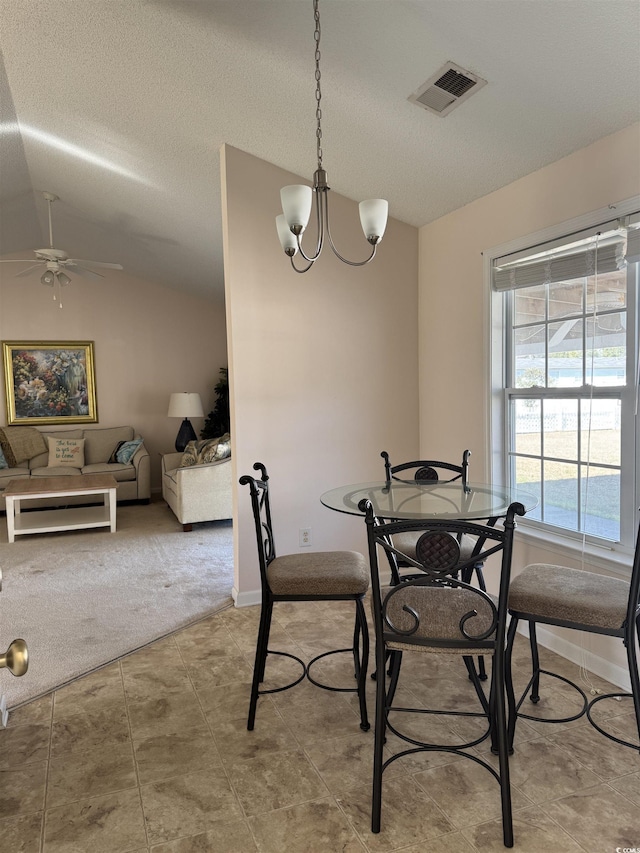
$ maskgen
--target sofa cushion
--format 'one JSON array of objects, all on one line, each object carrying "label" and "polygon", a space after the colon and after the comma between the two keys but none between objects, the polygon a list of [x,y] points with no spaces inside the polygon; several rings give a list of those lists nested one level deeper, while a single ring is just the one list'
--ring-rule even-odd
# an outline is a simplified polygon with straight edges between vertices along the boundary
[{"label": "sofa cushion", "polygon": [[80,476],[82,471],[78,468],[74,468],[69,466],[56,466],[54,467],[44,467],[31,470],[31,477],[48,477],[71,476]]},{"label": "sofa cushion", "polygon": [[85,465],[82,469],[81,474],[110,474],[119,482],[135,481],[136,477],[136,470],[132,464],[110,463],[97,463],[92,465]]},{"label": "sofa cushion", "polygon": [[230,438],[230,433],[226,434],[218,438],[199,441],[192,441],[188,443],[183,454],[179,467],[189,467],[197,464],[208,463],[226,458],[231,455]]},{"label": "sofa cushion", "polygon": [[107,463],[118,442],[132,440],[134,436],[134,431],[132,427],[128,426],[118,427],[100,429],[86,429],[83,433],[85,440],[85,464],[90,465],[98,463]]},{"label": "sofa cushion", "polygon": [[10,468],[6,468],[0,469],[0,489],[5,489],[7,482],[13,478],[29,477],[29,469],[25,467],[18,467]]},{"label": "sofa cushion", "polygon": [[[44,440],[48,444],[48,437],[61,438],[83,438],[83,429],[75,429],[73,430],[64,430],[48,432],[42,432]],[[45,453],[39,454],[31,459],[28,464],[30,469],[48,467],[49,449]]]},{"label": "sofa cushion", "polygon": [[49,450],[48,467],[63,467],[82,468],[84,465],[84,446],[85,440],[82,438],[61,438],[48,436]]}]

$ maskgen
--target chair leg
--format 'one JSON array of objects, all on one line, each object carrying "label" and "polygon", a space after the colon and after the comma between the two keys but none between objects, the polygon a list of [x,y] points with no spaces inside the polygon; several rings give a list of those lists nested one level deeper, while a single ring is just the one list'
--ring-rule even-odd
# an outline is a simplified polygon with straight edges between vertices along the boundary
[{"label": "chair leg", "polygon": [[389,671],[390,681],[389,686],[386,692],[386,705],[388,709],[393,703],[398,683],[402,659],[402,651],[391,651],[389,659]]},{"label": "chair leg", "polygon": [[259,686],[264,679],[273,604],[270,600],[269,602],[263,603],[261,612],[259,629],[257,638],[251,694],[247,728],[251,732],[254,728],[256,711],[259,694]]},{"label": "chair leg", "polygon": [[631,631],[625,641],[631,686],[639,740],[640,744],[640,676],[636,651],[636,638],[640,633],[640,614],[636,619],[636,628],[635,637]]},{"label": "chair leg", "polygon": [[369,650],[369,640],[367,623],[363,600],[359,598],[356,602],[356,627],[354,631],[354,653],[356,661],[356,668],[357,688],[361,718],[360,728],[365,732],[371,728],[368,719],[366,699],[366,678],[368,666]]},{"label": "chair leg", "polygon": [[[386,709],[386,686],[384,677],[378,677],[376,683],[376,711],[374,729],[373,787],[372,794],[371,831],[376,834],[380,832],[381,824],[383,759],[383,751],[385,739],[387,714]],[[386,658],[385,650],[383,644],[377,644],[376,653],[376,672],[384,673]]]},{"label": "chair leg", "polygon": [[513,682],[512,661],[513,648],[519,619],[513,615],[509,624],[505,657],[505,683],[508,707],[508,747],[510,752],[512,752],[517,718],[517,712],[515,695]]},{"label": "chair leg", "polygon": [[509,748],[505,707],[505,655],[497,653],[493,657],[491,698],[492,714],[492,737],[496,740],[499,762],[501,803],[502,807],[503,841],[505,847],[510,848],[514,845],[509,763]]},{"label": "chair leg", "polygon": [[540,698],[539,694],[540,674],[540,668],[539,655],[537,643],[536,624],[534,621],[529,621],[529,635],[532,660],[532,673],[533,677],[531,689],[532,690],[530,698],[534,704],[538,703]]}]

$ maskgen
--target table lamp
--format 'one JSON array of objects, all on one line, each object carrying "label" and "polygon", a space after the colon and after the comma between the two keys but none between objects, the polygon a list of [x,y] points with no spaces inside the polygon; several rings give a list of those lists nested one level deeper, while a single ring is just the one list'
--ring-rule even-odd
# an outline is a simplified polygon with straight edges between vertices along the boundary
[{"label": "table lamp", "polygon": [[203,409],[200,397],[198,393],[181,392],[171,393],[168,413],[168,417],[179,417],[183,419],[175,441],[175,449],[179,452],[183,452],[188,442],[198,439],[189,418],[192,417],[204,417]]}]

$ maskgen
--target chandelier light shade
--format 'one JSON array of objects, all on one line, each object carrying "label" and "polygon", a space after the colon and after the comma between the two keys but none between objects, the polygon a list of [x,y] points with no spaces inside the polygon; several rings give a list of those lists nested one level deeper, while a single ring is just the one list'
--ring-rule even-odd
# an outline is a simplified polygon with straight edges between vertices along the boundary
[{"label": "chandelier light shade", "polygon": [[204,412],[199,394],[188,392],[176,392],[171,394],[170,399],[168,413],[168,417],[174,417],[183,418],[180,428],[176,437],[175,446],[176,451],[183,452],[189,441],[195,441],[197,437],[189,418],[194,417],[204,417]]},{"label": "chandelier light shade", "polygon": [[[321,33],[318,0],[313,0],[315,28],[314,32],[315,50],[317,171],[313,175],[313,187],[302,185],[291,185],[281,189],[282,214],[276,217],[276,226],[281,245],[286,255],[290,258],[293,269],[299,273],[307,272],[319,257],[323,249],[326,235],[333,252],[342,262],[354,266],[362,266],[370,262],[374,257],[385,230],[388,216],[388,202],[383,199],[372,199],[361,202],[359,206],[361,224],[365,238],[372,247],[368,257],[361,261],[349,261],[337,251],[332,238],[329,221],[327,172],[323,169],[322,134],[321,120],[322,116],[321,103],[320,39]],[[308,254],[303,249],[301,241],[311,215],[314,193],[317,233],[317,243],[314,251]],[[294,258],[299,253],[308,264],[300,268],[295,265]]]}]

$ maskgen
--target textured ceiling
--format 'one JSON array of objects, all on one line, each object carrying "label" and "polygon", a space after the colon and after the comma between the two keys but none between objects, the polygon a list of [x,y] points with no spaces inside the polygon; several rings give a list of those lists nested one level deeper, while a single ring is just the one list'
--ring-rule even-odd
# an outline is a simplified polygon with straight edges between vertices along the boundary
[{"label": "textured ceiling", "polygon": [[[26,252],[47,243],[46,206],[38,192],[46,189],[61,196],[54,208],[54,244],[75,257],[122,263],[127,272],[215,298],[223,293],[220,199],[219,148],[225,142],[310,179],[316,163],[312,0],[0,0],[2,147],[0,151],[0,254]],[[378,195],[389,199],[391,215],[417,227],[640,119],[640,8],[636,0],[321,0],[324,161],[333,189],[356,200]],[[409,103],[406,98],[449,59],[484,78],[489,84],[446,118],[439,118]]]}]

